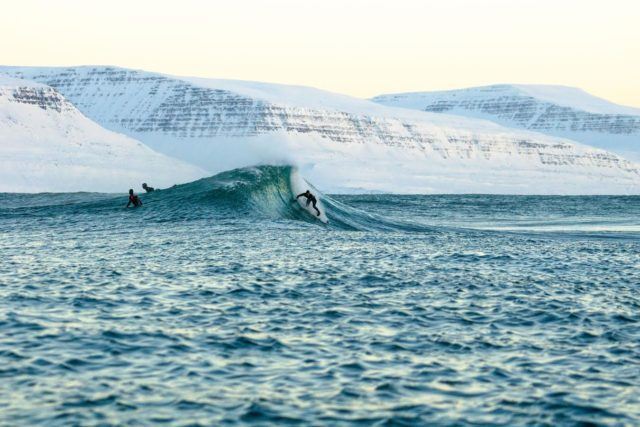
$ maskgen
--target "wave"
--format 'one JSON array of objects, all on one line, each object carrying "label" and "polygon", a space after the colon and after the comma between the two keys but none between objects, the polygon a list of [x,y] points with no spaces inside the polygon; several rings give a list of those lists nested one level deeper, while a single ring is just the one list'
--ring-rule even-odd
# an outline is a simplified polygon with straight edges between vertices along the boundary
[{"label": "wave", "polygon": [[[143,209],[123,209],[128,197],[121,195],[89,193],[0,194],[1,205],[0,216],[31,216],[38,217],[62,214],[103,214],[118,212],[123,215],[135,214],[142,215],[145,219],[162,222],[193,219],[254,218],[258,217],[276,220],[294,220],[332,229],[367,231],[434,231],[437,227],[431,227],[409,221],[395,221],[345,204],[323,193],[301,177],[296,168],[291,166],[257,166],[231,170],[203,179],[146,194],[139,194],[144,204]],[[308,189],[318,198],[318,206],[322,214],[320,220],[297,202],[295,196]]]},{"label": "wave", "polygon": [[[639,223],[629,220],[630,215],[615,216],[614,213],[624,211],[623,207],[637,206],[637,199],[622,198],[506,196],[395,196],[391,195],[343,196],[338,199],[324,194],[303,178],[294,166],[256,166],[227,171],[204,179],[141,195],[144,205],[142,209],[123,209],[127,202],[126,192],[121,195],[90,193],[0,194],[0,218],[59,218],[64,221],[82,220],[86,215],[96,216],[89,221],[99,221],[101,217],[112,216],[127,218],[134,216],[154,222],[167,222],[201,220],[232,226],[235,221],[245,219],[258,222],[262,219],[303,222],[313,226],[342,230],[435,233],[459,233],[490,236],[515,234],[535,238],[613,238],[638,239]],[[317,196],[322,214],[320,219],[295,200],[295,196],[308,189]],[[384,212],[384,216],[373,212]]]},{"label": "wave", "polygon": [[[349,206],[321,192],[312,184],[301,177],[297,169],[291,166],[256,166],[223,172],[212,177],[148,194],[142,200],[148,204],[159,205],[183,208],[187,204],[191,210],[200,211],[210,209],[233,216],[259,216],[274,219],[297,220],[323,227],[363,231],[434,231],[436,227],[431,227],[407,221],[396,221]],[[322,221],[299,204],[296,200],[296,195],[308,189],[317,197]]]}]

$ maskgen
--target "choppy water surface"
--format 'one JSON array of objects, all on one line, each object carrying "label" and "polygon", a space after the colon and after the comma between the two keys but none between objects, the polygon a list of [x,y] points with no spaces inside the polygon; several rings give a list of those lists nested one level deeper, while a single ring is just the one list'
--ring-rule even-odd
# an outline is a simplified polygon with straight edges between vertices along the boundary
[{"label": "choppy water surface", "polygon": [[336,425],[505,424],[640,424],[640,197],[379,196],[335,196],[322,199],[331,223],[324,227],[290,201],[289,168],[262,168],[234,172],[144,196],[144,208],[125,210],[126,196],[83,194],[49,195],[0,195],[0,425],[161,425],[290,424]]}]

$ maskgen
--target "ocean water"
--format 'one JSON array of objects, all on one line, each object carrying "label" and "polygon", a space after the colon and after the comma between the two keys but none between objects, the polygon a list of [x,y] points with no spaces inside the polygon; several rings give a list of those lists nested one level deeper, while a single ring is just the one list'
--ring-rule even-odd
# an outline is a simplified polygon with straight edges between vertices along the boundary
[{"label": "ocean water", "polygon": [[330,224],[323,225],[292,201],[291,168],[261,167],[233,171],[196,182],[142,196],[143,208],[125,209],[125,195],[85,194],[0,195],[0,426],[126,425],[513,425],[640,424],[640,197],[592,197],[319,195]]}]

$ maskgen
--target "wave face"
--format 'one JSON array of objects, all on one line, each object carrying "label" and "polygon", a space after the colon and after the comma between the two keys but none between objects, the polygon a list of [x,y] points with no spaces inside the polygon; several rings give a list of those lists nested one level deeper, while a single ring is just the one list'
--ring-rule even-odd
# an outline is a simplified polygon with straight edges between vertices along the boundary
[{"label": "wave face", "polygon": [[[291,166],[258,166],[232,170],[188,184],[179,185],[169,189],[145,195],[145,201],[158,206],[160,216],[186,210],[192,215],[225,215],[233,217],[260,217],[278,220],[297,220],[334,229],[361,231],[410,231],[424,232],[435,231],[437,227],[432,227],[409,219],[397,220],[372,213],[351,206],[321,192],[312,184],[301,177],[297,169]],[[318,198],[318,206],[325,221],[321,221],[302,207],[296,200],[296,196],[308,189]]]}]

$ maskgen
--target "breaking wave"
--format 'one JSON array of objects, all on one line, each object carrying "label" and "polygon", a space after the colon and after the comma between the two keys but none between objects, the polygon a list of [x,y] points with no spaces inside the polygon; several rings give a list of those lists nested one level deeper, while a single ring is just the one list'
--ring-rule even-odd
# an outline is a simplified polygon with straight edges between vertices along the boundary
[{"label": "breaking wave", "polygon": [[[628,219],[635,217],[635,212],[624,213],[637,205],[637,198],[616,196],[582,197],[461,195],[418,196],[411,198],[390,195],[376,196],[342,196],[334,197],[324,194],[303,178],[294,166],[256,166],[231,170],[206,178],[140,196],[144,204],[142,209],[122,209],[127,201],[126,192],[120,195],[93,193],[0,194],[0,217],[58,218],[62,221],[80,221],[83,215],[114,215],[130,219],[132,215],[145,220],[162,223],[180,221],[203,220],[231,226],[238,220],[247,220],[257,225],[264,219],[276,221],[297,221],[321,228],[358,231],[389,231],[425,233],[454,232],[477,235],[508,234],[529,235],[533,237],[566,238],[587,237],[594,238],[637,239],[640,232],[640,223]],[[295,196],[308,189],[316,195],[322,215],[318,217],[296,201]]]},{"label": "breaking wave", "polygon": [[[141,215],[146,220],[162,222],[209,218],[216,220],[247,218],[282,220],[295,220],[333,229],[368,231],[433,231],[443,227],[432,227],[410,221],[397,221],[352,207],[324,194],[300,176],[296,168],[289,166],[257,166],[226,171],[214,176],[146,194],[139,194],[144,205],[142,209],[122,209],[128,199],[123,195],[84,193],[1,194],[4,206],[0,209],[0,216],[31,216],[36,217],[75,214],[98,214],[119,212],[123,215]],[[318,206],[322,212],[321,221],[297,202],[295,196],[308,188],[318,199]]]},{"label": "breaking wave", "polygon": [[[324,227],[352,230],[371,231],[431,231],[436,228],[407,221],[399,222],[352,207],[324,194],[300,176],[296,168],[289,166],[257,166],[228,171],[187,184],[175,186],[169,189],[144,195],[143,200],[147,205],[159,208],[159,214],[167,210],[184,211],[186,206],[191,214],[212,212],[233,216],[259,216],[274,219],[298,220]],[[318,206],[328,221],[323,222],[306,210],[294,198],[308,188],[318,199]]]}]

